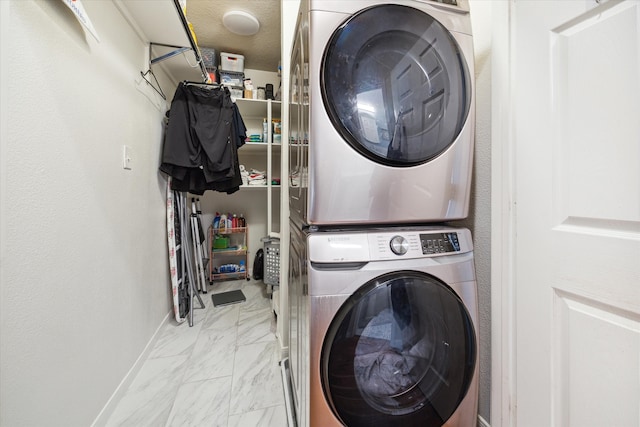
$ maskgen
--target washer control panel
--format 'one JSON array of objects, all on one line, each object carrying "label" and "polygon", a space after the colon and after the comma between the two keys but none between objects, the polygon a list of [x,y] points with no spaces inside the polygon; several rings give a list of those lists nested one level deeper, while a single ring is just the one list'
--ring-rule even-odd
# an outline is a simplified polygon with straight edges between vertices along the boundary
[{"label": "washer control panel", "polygon": [[461,250],[457,232],[447,232],[445,233],[438,233],[420,234],[421,245],[423,254],[434,254],[458,252]]},{"label": "washer control panel", "polygon": [[471,234],[465,229],[440,229],[433,230],[413,230],[390,232],[369,233],[370,260],[399,259],[406,259],[455,254],[472,251]]},{"label": "washer control panel", "polygon": [[407,229],[389,230],[379,229],[356,232],[313,232],[308,237],[310,261],[322,263],[362,262],[390,260],[413,259],[465,253],[474,250],[469,230],[461,228],[452,228],[434,227],[430,229],[423,228],[417,229]]}]

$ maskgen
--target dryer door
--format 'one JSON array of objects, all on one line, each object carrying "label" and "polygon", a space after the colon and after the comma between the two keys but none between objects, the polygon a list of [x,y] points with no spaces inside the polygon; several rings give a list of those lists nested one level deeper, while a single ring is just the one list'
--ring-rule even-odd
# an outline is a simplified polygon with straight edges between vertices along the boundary
[{"label": "dryer door", "polygon": [[358,152],[378,163],[398,167],[422,164],[436,157],[454,143],[469,114],[471,102],[471,82],[465,59],[461,50],[451,33],[436,19],[424,12],[407,6],[385,4],[365,9],[354,15],[340,26],[332,36],[323,56],[321,75],[321,87],[324,104],[335,127],[345,140]]},{"label": "dryer door", "polygon": [[433,276],[413,271],[403,271],[381,276],[363,286],[345,302],[332,322],[324,341],[321,359],[321,378],[324,392],[336,416],[348,427],[371,426],[441,426],[455,411],[466,394],[473,376],[476,359],[476,340],[472,320],[462,301],[450,287]]}]

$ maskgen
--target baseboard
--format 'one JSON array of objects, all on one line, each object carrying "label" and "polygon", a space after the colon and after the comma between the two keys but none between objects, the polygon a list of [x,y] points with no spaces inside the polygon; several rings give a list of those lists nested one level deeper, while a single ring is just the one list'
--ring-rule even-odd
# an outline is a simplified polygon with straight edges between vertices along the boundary
[{"label": "baseboard", "polygon": [[477,427],[491,427],[489,423],[480,416],[478,415]]},{"label": "baseboard", "polygon": [[280,340],[279,341],[279,349],[280,359],[288,358],[289,356],[289,347],[283,347]]},{"label": "baseboard", "polygon": [[283,387],[285,402],[285,409],[287,417],[287,427],[297,427],[297,423],[293,399],[293,392],[291,388],[290,375],[289,358],[285,358],[280,361],[281,375]]},{"label": "baseboard", "polygon": [[112,413],[124,394],[139,372],[156,342],[159,332],[172,317],[173,315],[173,310],[171,310],[165,317],[157,328],[141,353],[120,383],[94,421],[91,425],[91,427],[104,427]]}]

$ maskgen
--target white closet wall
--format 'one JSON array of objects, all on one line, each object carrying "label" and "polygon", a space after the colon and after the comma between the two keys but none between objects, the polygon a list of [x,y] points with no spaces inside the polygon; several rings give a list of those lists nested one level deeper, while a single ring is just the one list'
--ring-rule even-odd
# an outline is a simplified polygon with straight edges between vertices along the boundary
[{"label": "white closet wall", "polygon": [[[99,42],[81,25],[63,1],[0,1],[0,95],[1,107],[0,184],[1,261],[0,266],[0,426],[90,426],[169,313],[171,305],[167,257],[164,178],[158,173],[165,102],[141,79],[140,72],[147,69],[147,45],[135,33],[112,1],[82,1],[99,37]],[[123,170],[123,145],[131,147],[132,170]],[[171,87],[162,72],[156,73],[165,91]]]}]

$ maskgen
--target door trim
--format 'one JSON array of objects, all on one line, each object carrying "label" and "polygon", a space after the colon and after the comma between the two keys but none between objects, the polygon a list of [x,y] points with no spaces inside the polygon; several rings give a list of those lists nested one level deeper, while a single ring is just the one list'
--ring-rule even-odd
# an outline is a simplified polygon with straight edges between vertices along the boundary
[{"label": "door trim", "polygon": [[514,125],[516,115],[512,107],[514,103],[512,94],[513,80],[512,59],[514,55],[513,20],[514,0],[502,2],[494,2],[492,6],[492,41],[491,45],[492,69],[492,122],[491,171],[492,177],[491,192],[491,275],[492,279],[491,290],[491,350],[492,354],[491,371],[491,423],[492,427],[516,426],[516,370],[515,347],[516,342],[515,305],[515,265],[516,249],[515,224],[516,185],[514,172],[515,160]]}]

